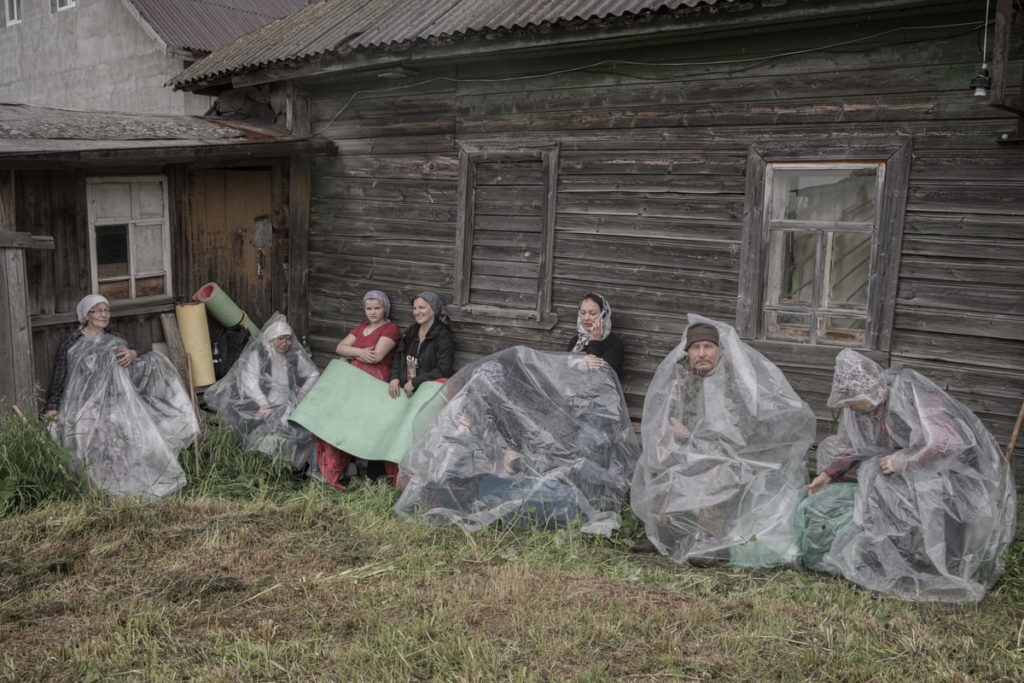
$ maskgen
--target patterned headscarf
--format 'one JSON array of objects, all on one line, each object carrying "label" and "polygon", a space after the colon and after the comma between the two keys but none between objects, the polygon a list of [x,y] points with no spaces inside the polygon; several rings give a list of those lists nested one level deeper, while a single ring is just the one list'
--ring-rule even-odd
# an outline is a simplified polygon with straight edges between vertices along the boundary
[{"label": "patterned headscarf", "polygon": [[[596,323],[602,323],[603,327],[602,332],[602,336],[598,339],[592,341],[601,341],[608,337],[612,330],[611,313],[611,308],[607,301],[602,295],[591,293],[583,297],[580,303],[587,299],[595,299],[599,300],[601,311]],[[584,328],[581,317],[578,312],[577,321],[577,341],[573,349],[574,352],[581,352],[591,340],[590,333]]]},{"label": "patterned headscarf", "polygon": [[882,368],[872,360],[850,349],[844,349],[836,356],[834,379],[827,405],[833,408],[843,407],[852,402],[866,400],[876,407],[885,400],[885,381]]},{"label": "patterned headscarf", "polygon": [[416,295],[413,300],[420,298],[424,299],[432,309],[434,311],[436,319],[446,326],[450,326],[450,320],[448,316],[446,308],[439,296],[433,292],[425,291]]},{"label": "patterned headscarf", "polygon": [[80,323],[85,323],[87,314],[95,306],[100,303],[106,303],[109,307],[109,302],[104,296],[96,294],[90,294],[81,299],[76,308],[77,317]]},{"label": "patterned headscarf", "polygon": [[384,313],[383,317],[385,321],[390,322],[390,303],[389,299],[385,293],[379,290],[372,290],[363,295],[363,302],[372,299],[379,301],[383,305]]}]

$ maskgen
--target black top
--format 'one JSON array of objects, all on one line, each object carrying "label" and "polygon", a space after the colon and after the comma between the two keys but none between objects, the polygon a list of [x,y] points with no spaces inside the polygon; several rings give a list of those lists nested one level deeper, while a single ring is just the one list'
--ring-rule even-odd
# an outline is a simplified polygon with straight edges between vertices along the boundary
[{"label": "black top", "polygon": [[391,369],[390,380],[398,380],[404,386],[407,376],[407,356],[417,356],[417,375],[411,380],[415,390],[422,382],[449,377],[454,373],[454,343],[452,334],[449,328],[439,321],[435,321],[421,344],[418,338],[420,324],[415,323],[408,327],[399,339]]},{"label": "black top", "polygon": [[[619,336],[612,332],[604,340],[591,341],[582,349],[584,353],[595,355],[605,361],[619,375],[622,366],[624,355],[624,343]],[[568,343],[567,350],[572,352],[580,335],[576,334]]]},{"label": "black top", "polygon": [[[69,349],[85,335],[80,326],[68,333],[62,340],[57,350],[46,407],[46,411],[59,409],[67,379],[67,354]],[[125,341],[125,347],[135,351],[137,355],[143,355],[144,351],[136,344]],[[115,332],[108,330],[104,334],[112,334],[122,339],[124,338]]]}]

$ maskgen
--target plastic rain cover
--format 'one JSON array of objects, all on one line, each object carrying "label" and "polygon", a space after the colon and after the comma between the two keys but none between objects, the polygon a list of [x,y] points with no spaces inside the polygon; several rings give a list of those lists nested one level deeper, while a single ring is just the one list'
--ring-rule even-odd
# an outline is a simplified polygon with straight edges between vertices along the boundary
[{"label": "plastic rain cover", "polygon": [[557,528],[580,523],[581,531],[608,536],[619,524],[630,474],[640,451],[616,374],[606,366],[589,371],[580,367],[580,354],[541,352],[520,346],[495,353],[460,370],[418,414],[414,422],[415,440],[400,466],[409,479],[395,509],[401,516],[431,523],[454,523],[471,532],[499,520],[522,527]]},{"label": "plastic rain cover", "polygon": [[[838,354],[831,406],[843,408],[837,434],[822,441],[818,449],[818,471],[833,465],[842,470],[859,461],[856,493],[846,506],[853,518],[838,527],[818,569],[834,572],[866,588],[909,600],[978,601],[1002,572],[1004,553],[1015,531],[1016,498],[1010,470],[994,438],[972,412],[919,373],[903,367],[883,371],[869,359],[847,348]],[[831,497],[833,483],[807,499],[797,517],[822,514],[819,499]],[[877,396],[862,413],[851,409],[850,402]],[[894,473],[884,474],[879,463],[882,456],[891,456]],[[873,375],[875,388],[868,386]]]},{"label": "plastic rain cover", "polygon": [[[780,370],[758,352],[742,342],[732,327],[691,314],[687,322],[713,324],[719,334],[719,359],[707,376],[699,377],[690,366],[685,349],[685,339],[661,362],[647,390],[642,419],[643,453],[632,482],[631,508],[645,523],[647,535],[661,552],[680,564],[689,558],[728,559],[735,565],[767,567],[794,561],[797,551],[791,522],[794,509],[807,490],[806,454],[814,436],[815,418],[809,407],[795,394]],[[688,433],[680,438],[671,427],[670,417],[686,426]]]},{"label": "plastic rain cover", "polygon": [[[240,435],[243,450],[262,452],[301,471],[308,465],[314,467],[316,440],[306,429],[288,421],[292,411],[320,375],[308,352],[300,344],[282,314],[275,312],[264,325],[258,338],[250,340],[226,375],[205,391],[206,404],[215,410],[222,420]],[[274,345],[275,338],[288,334],[292,340],[283,354]]]},{"label": "plastic rain cover", "polygon": [[177,460],[178,452],[192,442],[200,429],[189,397],[170,361],[156,351],[139,356],[126,368],[116,364],[116,349],[127,345],[124,340],[114,334],[103,334],[99,338],[83,337],[68,350],[68,377],[58,418],[51,428],[56,441],[71,450],[71,460],[83,468],[93,485],[115,496],[138,496],[148,499],[167,495],[186,485],[186,477]]}]

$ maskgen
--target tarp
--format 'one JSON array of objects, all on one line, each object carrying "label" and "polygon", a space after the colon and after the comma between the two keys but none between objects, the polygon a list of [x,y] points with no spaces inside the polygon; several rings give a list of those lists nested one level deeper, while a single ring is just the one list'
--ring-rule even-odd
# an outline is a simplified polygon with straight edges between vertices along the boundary
[{"label": "tarp", "polygon": [[608,535],[618,527],[632,468],[640,452],[617,377],[608,365],[589,370],[582,366],[581,354],[542,352],[518,345],[482,359],[458,371],[416,417],[417,437],[400,466],[408,481],[395,509],[401,517],[432,523],[453,523],[474,532],[498,520],[524,527],[556,528],[578,524],[583,532]]},{"label": "tarp", "polygon": [[[806,454],[815,434],[815,417],[809,407],[795,393],[779,369],[758,352],[740,340],[733,327],[691,314],[687,331],[698,322],[713,325],[720,336],[718,364],[703,378],[691,367],[685,350],[686,338],[661,362],[647,390],[642,421],[643,453],[632,481],[631,508],[645,524],[647,535],[661,553],[680,563],[692,558],[703,560],[729,559],[735,565],[768,567],[793,561],[798,553],[791,523],[793,511],[807,489]],[[672,418],[689,429],[684,437],[672,429]]]},{"label": "tarp", "polygon": [[84,470],[92,484],[115,496],[139,496],[147,499],[168,495],[185,485],[186,477],[177,460],[178,452],[191,443],[200,429],[189,397],[172,364],[161,354],[153,352],[139,356],[126,368],[117,364],[116,349],[128,345],[120,337],[108,333],[96,338],[84,336],[69,349],[67,381],[57,421],[50,427],[55,440],[71,450],[71,460]]},{"label": "tarp", "polygon": [[[257,338],[251,339],[227,374],[206,390],[205,397],[208,406],[217,411],[219,417],[239,434],[243,449],[262,452],[299,470],[309,467],[312,474],[315,470],[315,439],[302,427],[292,424],[289,419],[298,402],[313,385],[319,373],[308,352],[301,346],[281,313],[274,313],[267,321]],[[285,335],[289,336],[290,342],[284,353],[276,349],[274,340]]]},{"label": "tarp", "polygon": [[[1010,469],[994,438],[968,408],[912,368],[881,369],[876,363],[847,348],[838,354],[830,406],[843,408],[837,434],[822,441],[818,448],[818,471],[830,468],[838,474],[859,462],[856,493],[845,509],[853,515],[834,530],[834,537],[818,568],[835,572],[863,587],[904,599],[967,602],[980,600],[1003,570],[1003,555],[1014,534],[1017,502]],[[802,504],[799,516],[820,515],[823,509],[835,506],[831,483]],[[826,515],[841,521],[838,508]],[[803,544],[822,546],[822,538]]]},{"label": "tarp", "polygon": [[385,460],[399,464],[413,441],[413,418],[419,411],[444,385],[437,382],[425,382],[408,398],[403,391],[393,400],[388,393],[388,384],[351,365],[347,361],[336,359],[328,364],[321,377],[291,415],[291,420],[326,442],[356,457],[368,460]]}]

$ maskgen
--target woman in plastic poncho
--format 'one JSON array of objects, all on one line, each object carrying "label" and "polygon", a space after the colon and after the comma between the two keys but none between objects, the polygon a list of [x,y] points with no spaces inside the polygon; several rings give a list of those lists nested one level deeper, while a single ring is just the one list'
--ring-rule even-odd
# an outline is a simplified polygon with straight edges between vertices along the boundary
[{"label": "woman in plastic poncho", "polygon": [[287,421],[294,408],[319,377],[319,372],[306,350],[302,348],[282,314],[274,313],[263,327],[257,339],[250,340],[236,362],[223,378],[205,391],[206,402],[224,421],[238,432],[244,449],[262,452],[301,471],[308,468],[311,475],[316,475],[315,452],[315,438],[303,428]]},{"label": "woman in plastic poncho", "polygon": [[454,523],[472,532],[499,520],[521,526],[551,529],[578,524],[582,532],[609,535],[620,523],[619,513],[625,499],[628,478],[640,452],[619,383],[609,366],[581,372],[576,358],[562,352],[540,352],[518,345],[486,357],[460,370],[417,414],[414,427],[418,435],[402,461],[402,470],[410,479],[394,509],[401,516],[432,523]]},{"label": "woman in plastic poncho", "polygon": [[107,330],[111,314],[108,300],[100,295],[89,295],[80,300],[76,313],[81,326],[68,334],[59,345],[47,406],[47,415],[55,419],[51,431],[56,441],[71,450],[72,461],[84,470],[92,484],[114,496],[139,496],[147,499],[168,495],[185,485],[186,477],[177,460],[178,452],[192,442],[199,430],[197,419],[187,393],[171,363],[158,352],[143,353],[139,347]]},{"label": "woman in plastic poncho", "polygon": [[[838,354],[829,406],[842,409],[838,434],[824,440],[818,447],[818,475],[807,488],[813,495],[802,501],[795,518],[806,566],[840,575],[864,587],[905,599],[959,602],[978,601],[1003,570],[1002,556],[1015,531],[1015,496],[1008,466],[992,436],[972,412],[918,372],[904,368],[883,370],[875,362],[847,348]],[[859,463],[858,484],[830,484]]]}]

